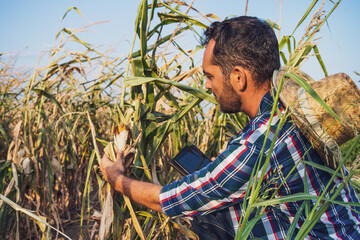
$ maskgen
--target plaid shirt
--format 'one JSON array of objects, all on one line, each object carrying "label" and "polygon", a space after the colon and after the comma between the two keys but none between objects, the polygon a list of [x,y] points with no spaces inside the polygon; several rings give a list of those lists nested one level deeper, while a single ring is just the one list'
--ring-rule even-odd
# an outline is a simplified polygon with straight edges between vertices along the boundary
[{"label": "plaid shirt", "polygon": [[[163,187],[160,194],[161,207],[164,213],[169,216],[193,216],[206,214],[218,209],[229,208],[235,232],[238,228],[245,194],[251,174],[262,148],[268,126],[273,104],[272,96],[269,91],[261,101],[257,116],[238,134],[229,141],[227,148],[218,158],[206,167],[177,181]],[[314,150],[310,149],[311,145],[291,121],[287,121],[278,134],[268,167],[262,185],[259,196],[264,199],[269,198],[274,193],[279,197],[304,192],[305,170],[310,194],[320,196],[326,186],[331,175],[319,169],[299,163],[289,177],[285,179],[292,169],[304,156],[304,160],[322,164],[319,156]],[[332,203],[319,221],[309,233],[307,239],[360,239],[360,215],[352,209],[360,211],[360,208],[346,207]],[[296,201],[266,207],[264,216],[258,221],[250,234],[250,238],[257,237],[267,239],[285,239],[288,230],[294,217],[303,201]],[[346,202],[360,202],[353,188],[349,186],[344,188],[336,200]],[[269,152],[270,144],[274,136],[276,128],[280,121],[280,116],[276,113],[271,123],[271,130],[265,147],[265,157]],[[303,211],[297,224],[294,236],[305,220],[305,214]],[[342,183],[343,179],[336,177],[332,183],[329,191]],[[313,207],[316,200],[312,200],[309,205]],[[280,102],[278,108],[283,112],[283,107]]]}]

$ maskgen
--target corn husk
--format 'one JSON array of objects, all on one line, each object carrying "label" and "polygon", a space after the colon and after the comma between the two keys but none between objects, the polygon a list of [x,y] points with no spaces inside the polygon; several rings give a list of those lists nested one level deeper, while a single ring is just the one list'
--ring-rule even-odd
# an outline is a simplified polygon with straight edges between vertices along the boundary
[{"label": "corn husk", "polygon": [[58,179],[60,179],[62,175],[62,169],[61,165],[57,159],[55,158],[57,157],[53,157],[51,160],[51,163],[52,169],[55,175]]},{"label": "corn husk", "polygon": [[32,170],[31,163],[31,159],[27,157],[28,158],[24,158],[21,162],[21,165],[23,169],[25,174],[28,175],[30,174]]},{"label": "corn husk", "polygon": [[109,159],[113,161],[117,160],[116,159],[116,156],[114,148],[114,144],[111,140],[111,142],[109,142],[107,146],[104,148],[104,152]]},{"label": "corn husk", "polygon": [[116,152],[121,151],[125,151],[126,147],[126,145],[129,135],[129,131],[124,124],[121,123],[115,130],[114,138],[113,142],[109,142],[109,144],[105,147],[104,151],[106,155],[110,160],[115,161],[116,159]]}]

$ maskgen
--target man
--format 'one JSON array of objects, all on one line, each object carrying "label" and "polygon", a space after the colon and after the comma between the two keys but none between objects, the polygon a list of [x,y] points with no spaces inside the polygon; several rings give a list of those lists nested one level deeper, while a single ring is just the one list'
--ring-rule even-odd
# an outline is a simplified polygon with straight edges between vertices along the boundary
[{"label": "man", "polygon": [[[273,71],[280,67],[278,44],[272,28],[265,22],[253,17],[242,16],[221,22],[215,22],[205,32],[206,39],[204,43],[206,47],[203,60],[203,70],[207,78],[206,87],[212,90],[218,101],[221,111],[227,113],[244,112],[252,119],[243,130],[229,141],[227,149],[206,167],[164,187],[131,179],[124,176],[124,169],[122,163],[122,153],[118,153],[118,160],[113,164],[105,155],[101,162],[101,168],[105,178],[116,190],[130,197],[133,201],[170,216],[186,216],[193,217],[192,228],[202,239],[233,239],[239,226],[240,217],[244,211],[242,205],[251,173],[257,162],[265,160],[259,158],[269,124],[271,129],[264,152],[266,157],[281,117],[278,112],[269,123],[273,101],[270,90]],[[303,192],[306,183],[310,194],[320,196],[331,176],[327,173],[311,166],[302,164],[302,160],[322,164],[319,155],[311,149],[311,145],[292,122],[286,120],[278,135],[263,182],[260,197],[266,199],[274,194],[279,197]],[[320,220],[309,233],[308,239],[360,239],[360,215],[354,211],[360,209],[331,204]],[[293,218],[300,208],[302,201],[297,201],[266,207],[264,217],[258,220],[249,237],[268,239],[285,239]],[[343,190],[336,200],[346,202],[359,202],[354,189],[350,186]],[[303,211],[295,230],[296,235],[306,217]],[[329,189],[334,189],[344,180],[336,178]],[[285,112],[280,102],[278,108],[280,112]],[[315,200],[309,204],[313,207]]]}]

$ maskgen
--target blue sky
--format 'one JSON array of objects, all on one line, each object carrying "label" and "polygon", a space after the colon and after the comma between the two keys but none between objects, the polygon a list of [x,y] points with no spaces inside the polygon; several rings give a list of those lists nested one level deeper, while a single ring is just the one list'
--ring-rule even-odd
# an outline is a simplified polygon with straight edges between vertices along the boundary
[{"label": "blue sky", "polygon": [[[79,0],[75,1],[65,0],[0,0],[0,19],[2,36],[0,40],[0,53],[7,52],[8,56],[17,54],[17,65],[24,65],[29,68],[35,65],[42,50],[48,50],[53,46],[56,33],[61,27],[78,28],[90,24],[103,21],[107,22],[90,26],[88,32],[82,34],[80,38],[96,46],[102,46],[103,50],[110,46],[116,49],[112,53],[121,56],[126,56],[130,48],[134,30],[134,23],[138,5],[141,1],[107,0],[100,1],[88,0]],[[360,33],[358,25],[360,21],[360,0],[343,0],[330,18],[327,25],[323,27],[318,35],[320,38],[318,47],[329,73],[346,72],[359,87],[360,76],[355,75],[354,71],[360,72],[360,44],[358,44]],[[279,0],[249,0],[248,15],[257,16],[264,19],[269,19],[279,24],[281,12],[281,35],[290,34],[310,4],[313,0],[283,0],[280,12]],[[215,13],[222,19],[232,15],[244,15],[246,0],[195,0],[193,6],[203,13]],[[310,61],[301,68],[316,79],[322,78],[323,74],[316,61]],[[60,25],[60,20],[70,6],[76,6],[86,18],[86,21],[74,11],[70,12]],[[328,0],[324,6],[327,14],[333,4]],[[297,33],[302,34],[305,28],[305,23],[299,27]],[[297,41],[300,35],[295,35]],[[190,42],[189,44],[197,44],[194,39],[194,43]],[[320,6],[320,1],[316,6]]]}]

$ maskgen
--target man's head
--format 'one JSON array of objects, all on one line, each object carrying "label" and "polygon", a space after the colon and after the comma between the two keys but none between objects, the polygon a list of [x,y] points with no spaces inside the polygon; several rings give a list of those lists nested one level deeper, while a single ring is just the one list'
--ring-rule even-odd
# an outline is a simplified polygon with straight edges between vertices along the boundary
[{"label": "man's head", "polygon": [[280,67],[278,45],[276,37],[271,27],[265,22],[253,17],[242,16],[219,22],[215,22],[208,27],[204,34],[205,38],[203,45],[207,45],[206,49],[204,53],[203,66],[204,73],[208,79],[205,86],[212,89],[218,101],[222,111],[228,113],[233,113],[242,111],[251,116],[254,106],[255,98],[258,100],[262,98],[264,92],[270,89],[273,71]]},{"label": "man's head", "polygon": [[264,84],[268,84],[268,81],[272,78],[273,71],[280,68],[279,52],[277,39],[273,30],[269,24],[255,17],[241,16],[235,18],[229,19],[222,22],[215,22],[210,25],[205,32],[205,40],[203,41],[203,45],[207,45],[211,39],[215,40],[215,44],[213,51],[212,63],[220,67],[225,79],[228,79],[231,72],[235,66],[240,66],[250,71],[254,79],[260,87]]}]

